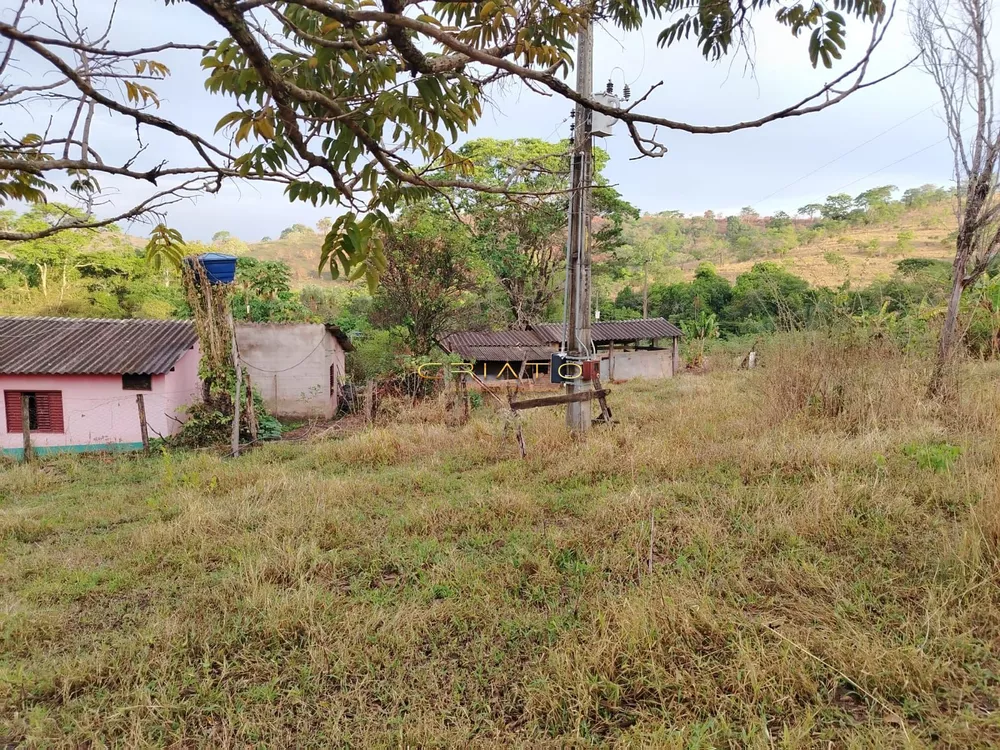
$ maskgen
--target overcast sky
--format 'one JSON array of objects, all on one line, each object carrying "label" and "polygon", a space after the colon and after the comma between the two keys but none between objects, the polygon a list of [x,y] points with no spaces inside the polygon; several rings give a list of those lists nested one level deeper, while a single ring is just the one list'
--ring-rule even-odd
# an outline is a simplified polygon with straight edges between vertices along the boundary
[{"label": "overcast sky", "polygon": [[[664,158],[631,160],[637,154],[625,131],[598,142],[612,157],[606,173],[626,198],[648,213],[671,209],[690,213],[734,213],[748,204],[764,215],[783,208],[791,213],[799,206],[837,192],[859,193],[875,185],[892,184],[904,188],[927,183],[947,184],[950,179],[949,153],[936,92],[927,76],[914,67],[823,112],[728,135],[695,135],[661,130],[657,137],[670,149]],[[821,86],[836,73],[809,67],[805,36],[799,40],[762,16],[756,27],[755,74],[745,71],[745,57],[736,56],[715,65],[702,60],[691,43],[665,52],[654,43],[661,26],[650,25],[641,33],[624,35],[613,29],[597,29],[595,45],[595,88],[602,89],[610,75],[619,94],[623,81],[630,83],[634,99],[660,80],[663,84],[643,106],[645,112],[705,126],[748,120],[788,105]],[[289,203],[279,191],[252,185],[232,185],[218,195],[171,207],[168,221],[189,239],[208,239],[217,230],[227,230],[249,241],[279,234],[282,228],[297,222],[311,225],[336,211]],[[120,47],[176,41],[203,42],[220,37],[219,28],[184,3],[164,7],[162,0],[133,0],[119,5],[113,42]],[[569,103],[557,97],[542,97],[519,85],[496,94],[495,103],[468,137],[568,137]],[[232,102],[205,92],[197,55],[159,55],[173,69],[171,79],[155,86],[163,101],[160,113],[201,132],[209,134],[220,116],[232,109]],[[914,55],[904,12],[899,12],[874,60],[871,78],[895,69]],[[125,118],[102,115],[94,127],[107,152],[134,144],[134,129]],[[191,161],[186,146],[167,139],[152,139],[143,158]],[[47,111],[7,112],[3,127],[14,132],[46,127]],[[844,65],[855,60],[867,41],[868,28],[850,18]],[[111,6],[110,0],[89,0],[81,4],[96,22]],[[24,75],[41,76],[45,68],[36,61],[21,59]],[[122,202],[135,196],[136,186],[121,182]],[[0,17],[9,18],[12,0],[0,0]],[[149,228],[135,227],[132,231],[144,235]]]}]

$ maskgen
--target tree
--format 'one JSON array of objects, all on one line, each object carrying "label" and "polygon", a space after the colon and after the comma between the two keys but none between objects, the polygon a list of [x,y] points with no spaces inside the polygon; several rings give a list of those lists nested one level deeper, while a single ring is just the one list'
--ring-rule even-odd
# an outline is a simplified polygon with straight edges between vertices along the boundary
[{"label": "tree", "polygon": [[766,220],[766,225],[768,229],[781,230],[792,225],[791,217],[784,211],[779,210]]},{"label": "tree", "polygon": [[[95,239],[97,233],[93,230],[79,230],[70,232],[63,232],[26,241],[13,246],[17,257],[33,266],[37,271],[38,286],[45,298],[49,297],[51,272],[57,272],[60,276],[59,299],[63,300],[68,285],[70,268],[74,268],[81,252]],[[34,207],[16,220],[14,225],[17,230],[30,233],[44,230],[68,216],[76,220],[83,219],[82,212],[60,204],[42,204]]]},{"label": "tree", "polygon": [[810,203],[799,208],[796,213],[807,217],[811,219],[822,213],[824,207],[823,204],[815,203]]},{"label": "tree", "polygon": [[232,310],[235,318],[257,322],[280,322],[307,321],[313,318],[311,311],[304,306],[290,287],[291,272],[287,264],[280,261],[265,261],[245,256],[237,259],[236,283],[238,290],[232,295]]},{"label": "tree", "polygon": [[893,185],[886,185],[867,190],[858,195],[854,200],[854,205],[859,209],[866,212],[876,211],[890,203],[892,200],[892,195],[899,189]]},{"label": "tree", "polygon": [[682,216],[679,212],[671,211],[631,221],[625,226],[624,235],[625,244],[615,251],[616,257],[627,266],[627,272],[639,271],[642,279],[642,315],[644,319],[649,317],[649,273],[673,254],[682,248],[685,242],[681,229]]},{"label": "tree", "polygon": [[820,209],[820,213],[824,219],[836,221],[844,221],[849,219],[854,209],[854,202],[851,196],[845,193],[828,196],[825,202]]},{"label": "tree", "polygon": [[279,236],[281,239],[285,239],[289,237],[293,234],[311,233],[311,230],[306,226],[300,223],[296,223],[282,230]]},{"label": "tree", "polygon": [[223,230],[221,230],[214,233],[212,237],[212,244],[223,242],[227,240],[232,236],[230,232]]},{"label": "tree", "polygon": [[1000,177],[1000,129],[997,125],[994,105],[995,71],[989,36],[993,8],[990,0],[920,0],[910,9],[911,31],[919,46],[922,65],[937,85],[943,104],[943,113],[953,154],[958,230],[950,291],[940,337],[937,358],[928,391],[931,396],[941,395],[959,338],[957,321],[963,293],[977,282],[1000,251],[1000,204],[997,199],[997,188]]},{"label": "tree", "polygon": [[[495,193],[469,192],[448,197],[450,204],[468,217],[476,251],[492,272],[504,295],[508,322],[519,329],[542,320],[554,301],[565,261],[569,178],[569,143],[554,143],[532,138],[510,140],[478,139],[465,144],[458,152],[474,179],[481,184],[511,188],[523,195],[517,202]],[[614,188],[608,187],[600,172],[608,158],[605,152],[595,148],[594,180],[598,186],[592,192],[592,213],[602,224],[592,236],[593,253],[609,252],[620,245],[622,227],[627,218],[637,218],[638,210],[623,200]]]},{"label": "tree", "polygon": [[429,354],[442,334],[453,328],[465,295],[477,287],[469,232],[453,218],[428,205],[418,205],[406,211],[391,227],[383,240],[387,264],[374,300],[373,321],[384,328],[405,327],[411,353],[419,356]]},{"label": "tree", "polygon": [[757,263],[750,271],[739,276],[734,284],[728,315],[735,319],[745,321],[746,333],[752,332],[751,326],[756,325],[757,330],[770,330],[787,331],[801,328],[807,321],[813,307],[807,282],[772,262]]},{"label": "tree", "polygon": [[[652,129],[707,134],[733,132],[826,109],[870,85],[868,64],[891,16],[882,0],[856,0],[840,9],[873,27],[856,63],[798,102],[749,120],[719,125],[690,124],[650,111],[658,97],[657,83],[630,104],[615,106],[574,90],[562,77],[573,63],[573,38],[594,16],[593,4],[519,0],[503,7],[489,1],[442,2],[419,10],[403,0],[327,2],[323,0],[169,0],[165,8],[151,12],[145,29],[156,38],[158,13],[201,12],[210,25],[202,43],[180,44],[168,39],[135,50],[117,29],[113,12],[108,24],[82,23],[71,4],[50,1],[26,13],[30,0],[22,0],[0,20],[0,36],[8,42],[0,67],[0,107],[50,107],[54,119],[42,134],[27,132],[0,136],[0,197],[37,203],[63,189],[90,213],[108,195],[101,181],[106,176],[154,187],[135,203],[71,225],[93,226],[144,216],[154,224],[149,257],[178,260],[183,238],[163,224],[169,204],[202,192],[217,192],[225,181],[240,179],[282,184],[289,200],[343,207],[323,242],[320,261],[335,276],[365,277],[374,285],[385,262],[378,241],[397,209],[445,189],[470,189],[518,199],[517,191],[505,185],[483,185],[453,169],[461,162],[452,145],[478,121],[495,87],[518,81],[619,119],[640,157],[663,156]],[[810,64],[831,67],[846,47],[844,16],[808,2],[765,0],[748,6],[737,1],[611,0],[600,10],[602,24],[628,31],[670,15],[657,41],[664,47],[694,39],[704,57],[714,61],[747,44],[759,14],[766,13],[797,38],[805,33]],[[208,90],[232,100],[236,107],[220,120],[215,133],[197,132],[179,124],[180,105],[159,98],[155,85],[171,73],[156,55],[200,55]],[[135,131],[134,148],[94,124],[113,114]],[[186,148],[145,150],[151,132],[178,140]],[[41,236],[0,228],[0,239],[25,240]],[[39,74],[34,67],[9,63],[26,58],[49,69]],[[164,152],[197,155],[189,161],[158,156]],[[40,230],[55,234],[67,225]]]}]

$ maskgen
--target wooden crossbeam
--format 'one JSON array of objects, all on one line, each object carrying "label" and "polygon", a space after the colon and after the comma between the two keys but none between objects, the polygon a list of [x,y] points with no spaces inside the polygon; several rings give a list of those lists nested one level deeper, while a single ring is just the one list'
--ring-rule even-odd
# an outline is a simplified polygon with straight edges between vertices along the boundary
[{"label": "wooden crossbeam", "polygon": [[524,400],[510,403],[510,408],[516,411],[526,409],[564,404],[577,402],[588,401],[596,398],[601,399],[611,392],[603,389],[599,390],[582,391],[553,396]]}]

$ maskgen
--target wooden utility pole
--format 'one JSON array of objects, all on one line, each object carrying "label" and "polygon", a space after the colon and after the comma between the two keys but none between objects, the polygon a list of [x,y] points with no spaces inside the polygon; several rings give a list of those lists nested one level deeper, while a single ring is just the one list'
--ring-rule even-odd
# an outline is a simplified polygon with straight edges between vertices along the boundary
[{"label": "wooden utility pole", "polygon": [[144,455],[149,456],[150,450],[148,432],[148,427],[146,417],[143,394],[137,394],[136,398],[140,425],[141,437]]},{"label": "wooden utility pole", "polygon": [[23,459],[26,463],[33,461],[34,455],[30,435],[30,406],[29,401],[30,397],[23,392],[20,397],[23,444]]},{"label": "wooden utility pole", "polygon": [[[587,358],[592,352],[591,325],[590,190],[592,179],[592,152],[591,111],[578,103],[575,110],[575,128],[571,161],[571,200],[569,226],[567,278],[567,351],[571,357]],[[576,91],[588,97],[593,96],[593,24],[591,19],[579,32],[577,44]],[[590,400],[570,401],[567,407],[566,421],[569,428],[577,433],[589,430],[591,420]],[[590,384],[576,379],[567,384],[568,394],[576,394],[590,389]]]}]

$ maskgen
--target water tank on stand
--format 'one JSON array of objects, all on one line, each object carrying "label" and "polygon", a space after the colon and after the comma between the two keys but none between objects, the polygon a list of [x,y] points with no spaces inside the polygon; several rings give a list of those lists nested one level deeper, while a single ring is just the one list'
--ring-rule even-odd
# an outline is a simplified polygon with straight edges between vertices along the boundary
[{"label": "water tank on stand", "polygon": [[196,261],[204,268],[210,284],[228,284],[233,282],[235,277],[237,256],[218,253],[205,253],[200,255],[185,257],[184,262],[188,265],[194,267]]}]

